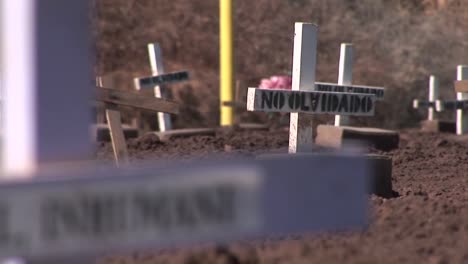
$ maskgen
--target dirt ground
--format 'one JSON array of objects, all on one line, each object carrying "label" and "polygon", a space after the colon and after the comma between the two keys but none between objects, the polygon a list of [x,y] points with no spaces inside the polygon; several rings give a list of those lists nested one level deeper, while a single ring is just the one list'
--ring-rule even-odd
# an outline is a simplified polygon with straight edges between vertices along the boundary
[{"label": "dirt ground", "polygon": [[[412,109],[412,98],[427,98],[428,76],[435,73],[440,80],[442,98],[454,98],[453,84],[456,64],[466,64],[468,41],[468,9],[463,0],[436,1],[430,0],[364,0],[358,1],[336,0],[258,0],[252,1],[238,0],[235,9],[236,81],[240,91],[239,101],[245,101],[246,88],[257,86],[261,78],[289,73],[291,68],[294,21],[307,21],[318,23],[320,27],[318,50],[317,80],[335,82],[337,76],[340,42],[353,42],[356,52],[352,83],[382,86],[386,88],[385,100],[378,104],[374,118],[355,118],[358,125],[397,129],[414,126],[427,112]],[[400,148],[390,152],[378,152],[393,157],[393,187],[399,196],[389,199],[371,196],[369,200],[371,209],[371,224],[364,233],[303,235],[285,239],[267,238],[263,241],[238,242],[222,246],[200,246],[196,248],[158,251],[106,258],[100,262],[112,264],[201,263],[430,263],[468,263],[468,142],[468,136],[458,137],[448,134],[424,133],[414,129],[401,130]],[[92,0],[96,8],[92,15],[96,54],[95,75],[109,75],[118,81],[117,89],[132,89],[132,79],[149,73],[146,43],[158,41],[163,51],[166,72],[188,69],[193,77],[190,82],[170,86],[173,99],[182,105],[181,113],[172,120],[176,128],[217,126],[219,118],[218,38],[219,34],[218,1],[194,0]],[[129,141],[129,150],[132,161],[203,157],[214,154],[229,157],[236,155],[253,156],[264,152],[275,151],[286,152],[288,141],[287,129],[275,129],[271,131],[218,131],[215,136],[195,136],[162,142],[152,135]],[[100,161],[111,161],[112,155],[110,143],[100,143],[95,154]],[[238,115],[244,122],[267,122],[266,114],[244,112]],[[319,123],[329,122],[333,119],[329,116],[321,118]],[[134,113],[124,113],[124,118],[129,119]],[[149,120],[156,118],[152,115],[145,116]],[[318,147],[315,151],[327,151]]]},{"label": "dirt ground", "polygon": [[[106,258],[100,263],[138,264],[161,263],[339,263],[468,263],[468,158],[468,136],[457,136],[449,134],[428,133],[413,129],[401,131],[401,140],[399,149],[389,152],[380,152],[393,158],[393,189],[399,194],[396,198],[385,199],[372,195],[369,200],[371,209],[371,223],[367,230],[361,233],[348,233],[315,235],[307,234],[282,239],[266,238],[262,241],[236,242],[226,245],[199,246],[195,248],[137,253],[130,256],[115,256]],[[269,151],[286,151],[288,140],[287,130],[261,131],[218,132],[216,136],[196,136],[174,139],[166,143],[158,141],[156,137],[146,136],[130,142],[130,151],[133,160],[143,160],[200,157],[215,153],[229,156],[233,154],[252,155]],[[110,159],[111,149],[108,143],[102,143],[97,152],[98,159]]]}]

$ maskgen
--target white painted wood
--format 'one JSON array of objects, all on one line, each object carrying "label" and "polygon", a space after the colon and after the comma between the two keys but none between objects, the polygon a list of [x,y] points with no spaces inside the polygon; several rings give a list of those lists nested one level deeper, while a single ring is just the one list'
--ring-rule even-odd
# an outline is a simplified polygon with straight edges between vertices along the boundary
[{"label": "white painted wood", "polygon": [[371,94],[361,94],[337,92],[298,91],[252,88],[248,88],[247,111],[277,112],[288,113],[296,112],[303,113],[326,114],[338,114],[346,116],[354,115],[355,116],[373,116],[375,111],[375,95]]},{"label": "white painted wood", "polygon": [[33,1],[23,0],[17,1],[2,1],[1,15],[2,37],[2,63],[3,68],[2,79],[5,96],[4,107],[5,119],[4,117],[2,159],[3,173],[0,177],[4,180],[6,173],[15,173],[25,174],[33,171],[37,168],[38,159],[36,151],[37,140],[35,132],[37,118],[34,113],[35,107],[35,75],[34,38],[33,34],[34,30],[34,23],[33,19],[34,7]]},{"label": "white painted wood", "polygon": [[[340,50],[340,56],[339,69],[338,84],[341,85],[352,85],[352,79],[353,57],[353,48],[352,44],[342,43]],[[335,126],[344,126],[349,125],[349,117],[337,115],[335,117]]]},{"label": "white painted wood", "polygon": [[91,120],[91,110],[88,105],[91,94],[89,53],[88,10],[88,1],[50,1],[16,0],[14,1],[1,1],[2,37],[2,56],[4,100],[4,145],[2,146],[3,172],[0,177],[4,179],[8,175],[26,175],[34,171],[40,163],[60,160],[84,158],[91,152],[88,127]]},{"label": "white painted wood", "polygon": [[[435,102],[439,97],[439,82],[437,77],[433,75],[430,76],[429,85],[429,102]],[[432,120],[436,119],[434,117],[435,111],[434,107],[429,107],[428,110],[428,120]]]},{"label": "white painted wood", "polygon": [[[151,43],[147,45],[148,50],[149,58],[151,69],[153,75],[157,75],[164,74],[163,60],[162,53],[159,43]],[[164,132],[172,129],[172,125],[170,115],[166,113],[159,112],[157,113],[158,117],[158,123],[159,131]],[[162,98],[167,98],[166,94],[165,87],[160,85],[154,87],[155,97]]]},{"label": "white painted wood", "polygon": [[[461,135],[466,134],[468,133],[468,109],[457,109],[456,113],[456,117],[457,135]],[[457,81],[466,80],[468,80],[468,66],[463,65],[459,65],[457,68]],[[468,93],[457,93],[457,100],[468,100]]]},{"label": "white painted wood", "polygon": [[370,86],[362,85],[341,85],[333,83],[319,82],[315,82],[315,91],[328,92],[352,93],[368,94],[372,94],[376,96],[376,100],[383,100],[385,92],[385,88],[383,87]]},{"label": "white painted wood", "polygon": [[127,146],[121,120],[121,115],[119,111],[113,110],[106,110],[106,115],[107,123],[109,127],[109,131],[114,154],[115,161],[117,166],[124,166],[129,165],[129,158]]},{"label": "white painted wood", "polygon": [[[306,91],[313,91],[315,87],[316,56],[317,50],[317,42],[318,26],[310,23],[295,23],[294,49],[293,54],[292,87],[293,92],[301,90]],[[313,143],[313,137],[312,116],[305,114],[295,113],[290,114],[289,152],[290,153],[297,153],[311,147]]]},{"label": "white painted wood", "polygon": [[[125,165],[129,165],[129,158],[128,151],[123,128],[122,124],[120,111],[108,109],[105,109],[105,116],[109,130],[112,145],[114,154],[115,161],[117,166]],[[114,79],[108,77],[104,77],[100,76],[102,77],[97,77],[97,86],[110,88],[115,87]]]},{"label": "white painted wood", "polygon": [[136,250],[154,249],[206,242],[212,243],[292,233],[364,228],[367,222],[368,192],[366,183],[370,174],[365,158],[346,155],[295,156],[285,155],[277,157],[267,157],[254,161],[214,161],[200,165],[185,163],[182,169],[179,163],[159,168],[142,163],[138,168],[126,169],[103,168],[97,169],[83,167],[78,170],[44,172],[40,175],[41,181],[4,185],[0,185],[0,243],[0,258],[15,255],[31,259],[64,258],[63,263],[70,263],[65,258],[74,259],[113,253],[122,254]]}]

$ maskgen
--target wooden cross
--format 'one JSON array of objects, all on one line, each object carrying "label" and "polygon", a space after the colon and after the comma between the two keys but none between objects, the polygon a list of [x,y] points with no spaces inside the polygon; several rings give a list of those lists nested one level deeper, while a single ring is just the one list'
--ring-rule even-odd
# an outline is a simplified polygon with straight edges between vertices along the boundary
[{"label": "wooden cross", "polygon": [[[376,100],[383,100],[384,96],[384,88],[380,87],[357,85],[352,85],[352,78],[353,56],[353,48],[352,44],[346,43],[341,43],[340,56],[339,69],[338,80],[338,84],[316,82],[315,87],[315,91],[338,92],[356,93],[369,94],[373,94],[376,96]],[[347,116],[335,115],[335,126],[345,126],[349,125],[349,117]]]},{"label": "wooden cross", "polygon": [[[130,164],[129,163],[128,151],[122,126],[120,110],[127,108],[131,108],[146,111],[169,113],[178,114],[179,110],[178,104],[158,98],[144,96],[139,93],[122,91],[103,87],[97,87],[96,94],[96,101],[103,103],[106,110],[106,117],[108,122],[115,159],[117,166]],[[101,79],[99,85],[105,86]]]},{"label": "wooden cross", "polygon": [[428,115],[427,120],[431,121],[435,119],[434,116],[436,105],[436,101],[439,100],[439,82],[437,77],[433,75],[430,76],[429,85],[429,91],[428,100],[426,101],[422,101],[417,99],[413,100],[413,108],[415,109],[424,108],[428,108]]},{"label": "wooden cross", "polygon": [[[87,28],[89,14],[84,1],[46,1],[16,0],[14,1],[2,1],[1,16],[2,51],[1,58],[4,99],[4,114],[2,156],[2,171],[0,179],[24,177],[28,177],[41,165],[51,162],[70,160],[88,159],[92,152],[92,145],[89,139],[89,125],[91,121],[91,110],[88,103],[92,96],[92,89],[88,80],[91,69],[88,58],[92,57],[88,54],[90,37]],[[42,8],[35,8],[38,4]]]},{"label": "wooden cross", "polygon": [[440,112],[444,110],[456,110],[456,131],[457,135],[462,135],[468,133],[468,113],[467,115],[468,107],[468,93],[464,90],[465,85],[464,81],[468,80],[468,66],[460,65],[457,68],[457,83],[456,81],[457,101],[446,101],[436,100],[436,110]]},{"label": "wooden cross", "polygon": [[[179,82],[184,81],[189,79],[189,73],[185,71],[167,74],[165,74],[163,62],[162,52],[159,43],[151,43],[146,47],[148,48],[149,60],[151,68],[152,76],[148,77],[136,78],[134,80],[136,90],[145,89],[154,89],[154,94],[156,98],[167,98],[168,92],[163,85],[164,84]],[[172,129],[172,125],[170,115],[162,112],[158,112],[158,127],[160,132],[164,132]]]},{"label": "wooden cross", "polygon": [[[371,93],[366,94],[362,93],[334,92],[328,90],[344,89],[353,91],[353,89],[362,89],[362,87],[357,87],[343,86],[320,83],[315,83],[315,72],[317,37],[317,26],[313,24],[303,23],[295,23],[295,30],[293,64],[293,76],[292,91],[286,90],[271,90],[255,88],[249,88],[248,93],[247,110],[252,111],[277,112],[284,112],[291,113],[290,124],[289,147],[289,152],[294,153],[304,151],[311,147],[313,139],[312,130],[312,117],[308,114],[315,113],[323,113],[345,115],[370,116],[374,114],[376,96]],[[328,91],[317,91],[317,88],[322,89]],[[369,87],[369,91],[373,90]]]}]

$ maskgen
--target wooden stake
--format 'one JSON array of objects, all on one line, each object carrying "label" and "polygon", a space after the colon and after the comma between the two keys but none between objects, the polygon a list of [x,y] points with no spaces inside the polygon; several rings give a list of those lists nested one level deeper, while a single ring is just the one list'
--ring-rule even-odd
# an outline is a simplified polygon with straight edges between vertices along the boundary
[{"label": "wooden stake", "polygon": [[122,127],[121,119],[121,115],[119,111],[111,110],[106,110],[106,116],[110,132],[111,139],[115,160],[117,166],[125,165],[129,165],[129,159],[126,141]]},{"label": "wooden stake", "polygon": [[[106,117],[109,128],[109,131],[113,148],[114,155],[115,161],[117,166],[129,164],[129,160],[127,146],[124,133],[123,131],[120,112],[115,110],[105,109]],[[115,87],[114,81],[110,78],[99,77],[98,85],[109,88]]]}]

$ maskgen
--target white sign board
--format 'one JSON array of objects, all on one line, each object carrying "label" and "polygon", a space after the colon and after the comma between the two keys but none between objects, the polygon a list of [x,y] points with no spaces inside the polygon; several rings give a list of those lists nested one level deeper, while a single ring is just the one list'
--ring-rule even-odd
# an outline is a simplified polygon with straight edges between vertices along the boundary
[{"label": "white sign board", "polygon": [[234,170],[225,177],[221,171],[203,171],[203,179],[198,179],[196,174],[193,178],[179,179],[175,181],[159,180],[155,178],[138,179],[134,181],[115,181],[75,183],[63,182],[59,184],[33,185],[24,188],[3,190],[0,195],[0,255],[12,254],[41,255],[71,254],[81,251],[105,250],[119,247],[124,240],[126,245],[137,245],[145,241],[165,242],[176,241],[193,236],[200,237],[207,233],[213,234],[222,233],[226,228],[239,232],[251,230],[258,224],[257,194],[262,174],[255,169],[241,168],[229,168]]},{"label": "white sign board", "polygon": [[177,164],[169,168],[111,169],[83,172],[67,172],[67,178],[55,173],[53,178],[39,175],[36,182],[0,185],[0,257],[20,256],[32,259],[57,258],[94,255],[106,252],[164,247],[202,242],[217,242],[248,237],[287,234],[297,232],[347,228],[363,228],[366,224],[368,171],[365,159],[347,156],[320,156],[316,157],[299,157],[277,158],[255,161],[219,161],[214,165],[184,165],[184,170]]},{"label": "white sign board", "polygon": [[181,72],[177,72],[148,77],[138,78],[139,85],[140,89],[149,88],[153,88],[160,85],[184,81],[189,79],[189,73],[186,71],[179,71]]},{"label": "white sign board", "polygon": [[315,91],[329,92],[352,93],[368,94],[372,94],[376,96],[376,100],[381,100],[384,98],[384,94],[385,88],[383,87],[378,87],[358,85],[342,85],[330,83],[316,82],[315,85]]},{"label": "white sign board", "polygon": [[450,101],[444,101],[438,100],[434,103],[436,104],[436,110],[439,112],[446,110],[459,110],[468,109],[468,100]]},{"label": "white sign board", "polygon": [[294,112],[313,113],[332,114],[362,116],[370,116],[374,115],[375,107],[375,96],[371,94],[337,93],[333,92],[321,92],[297,90],[287,90],[248,88],[247,110],[252,111],[275,112],[285,112],[289,113]]}]

